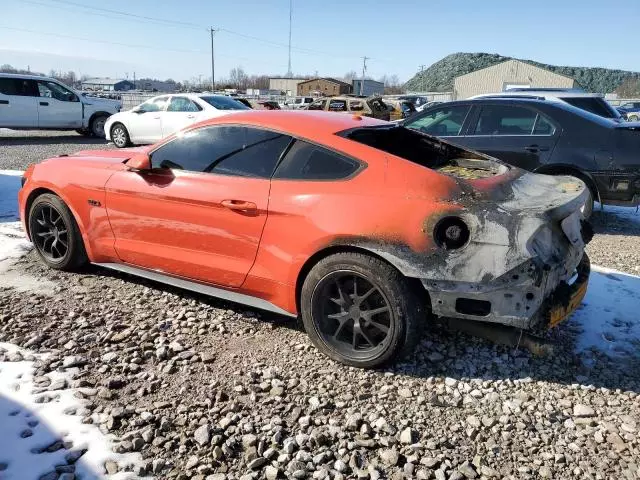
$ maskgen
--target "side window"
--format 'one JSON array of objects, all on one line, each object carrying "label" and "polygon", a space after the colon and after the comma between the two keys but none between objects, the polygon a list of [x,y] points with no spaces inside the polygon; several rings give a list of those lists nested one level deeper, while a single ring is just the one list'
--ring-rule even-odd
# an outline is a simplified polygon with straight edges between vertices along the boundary
[{"label": "side window", "polygon": [[475,135],[497,135],[501,136],[516,135],[530,135],[532,134],[537,115],[534,111],[521,107],[511,106],[494,105],[482,107],[474,132]]},{"label": "side window", "polygon": [[189,99],[185,97],[172,97],[167,110],[169,112],[197,112],[203,109],[197,105]]},{"label": "side window", "polygon": [[361,167],[361,163],[321,147],[303,141],[297,140],[276,171],[274,178],[285,179],[318,180],[336,180],[348,177],[354,173]]},{"label": "side window", "polygon": [[555,128],[553,124],[543,116],[539,114],[536,121],[533,132],[534,135],[553,135],[555,132]]},{"label": "side window", "polygon": [[244,127],[223,126],[219,127],[207,127],[190,131],[158,149],[151,154],[151,163],[153,168],[164,168],[229,175],[265,178],[270,178],[281,155],[291,140],[289,136],[269,131]]},{"label": "side window", "polygon": [[364,106],[362,101],[360,100],[350,100],[349,103],[349,110],[352,111],[360,111],[364,110]]},{"label": "side window", "polygon": [[456,105],[452,106],[441,107],[433,110],[406,124],[405,126],[435,136],[455,136],[459,135],[466,117],[469,111],[469,106],[465,105]]},{"label": "side window", "polygon": [[329,111],[347,111],[347,104],[346,100],[330,100],[329,107]]},{"label": "side window", "polygon": [[22,96],[39,96],[37,83],[33,80],[14,78],[0,78],[0,93],[7,95]]},{"label": "side window", "polygon": [[324,110],[326,104],[326,100],[316,100],[308,106],[308,110]]},{"label": "side window", "polygon": [[155,99],[149,100],[145,102],[138,107],[138,110],[144,113],[151,112],[156,112],[164,110],[166,104],[169,97],[160,97]]},{"label": "side window", "polygon": [[48,81],[38,81],[37,85],[40,97],[52,98],[59,101],[70,102],[77,102],[79,101],[78,97],[74,93],[62,86],[54,82]]}]

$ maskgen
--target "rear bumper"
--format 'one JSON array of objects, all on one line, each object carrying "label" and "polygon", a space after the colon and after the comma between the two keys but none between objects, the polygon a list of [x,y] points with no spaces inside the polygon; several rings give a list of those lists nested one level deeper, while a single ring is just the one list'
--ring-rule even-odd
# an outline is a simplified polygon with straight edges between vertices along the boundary
[{"label": "rear bumper", "polygon": [[442,318],[472,320],[500,324],[522,329],[529,329],[542,326],[554,327],[569,316],[580,304],[586,292],[590,271],[590,262],[585,252],[571,271],[573,273],[568,280],[559,280],[562,267],[546,271],[536,265],[534,261],[527,262],[491,283],[487,284],[471,284],[459,282],[444,282],[422,281],[430,296],[432,313]]}]

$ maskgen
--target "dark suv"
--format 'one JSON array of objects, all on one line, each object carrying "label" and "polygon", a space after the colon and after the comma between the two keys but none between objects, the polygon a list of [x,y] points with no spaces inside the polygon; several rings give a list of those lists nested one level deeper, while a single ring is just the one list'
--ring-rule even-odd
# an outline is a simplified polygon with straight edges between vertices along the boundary
[{"label": "dark suv", "polygon": [[592,197],[585,207],[585,216],[590,216],[594,199],[604,204],[635,206],[640,205],[640,123],[620,123],[591,113],[564,103],[546,101],[542,99],[512,98],[482,98],[451,102],[431,107],[403,122],[403,125],[498,158],[505,162],[534,172],[556,175],[571,175],[582,179],[589,187]]}]

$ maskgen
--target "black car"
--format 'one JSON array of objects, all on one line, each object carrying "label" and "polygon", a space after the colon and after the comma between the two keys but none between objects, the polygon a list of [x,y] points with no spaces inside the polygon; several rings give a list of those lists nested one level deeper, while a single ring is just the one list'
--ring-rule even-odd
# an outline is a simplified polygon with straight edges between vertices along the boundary
[{"label": "black car", "polygon": [[403,122],[403,126],[417,130],[501,159],[505,162],[533,172],[555,175],[570,175],[582,179],[590,189],[592,197],[585,207],[585,217],[591,214],[594,199],[604,204],[631,206],[640,205],[640,123],[620,123],[563,103],[531,98],[481,98],[464,101],[456,101],[431,107]]}]

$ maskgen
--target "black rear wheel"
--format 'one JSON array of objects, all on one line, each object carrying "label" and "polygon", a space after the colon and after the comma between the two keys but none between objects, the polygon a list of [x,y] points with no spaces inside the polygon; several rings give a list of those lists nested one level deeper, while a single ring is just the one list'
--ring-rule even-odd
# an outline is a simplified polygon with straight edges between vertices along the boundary
[{"label": "black rear wheel", "polygon": [[305,280],[301,293],[301,307],[304,326],[311,339],[318,349],[335,360],[348,365],[366,368],[377,367],[413,350],[421,323],[425,320],[424,309],[418,294],[405,278],[392,266],[377,258],[357,253],[345,252],[326,257],[313,267]]},{"label": "black rear wheel", "polygon": [[64,270],[72,270],[86,263],[87,258],[82,239],[77,225],[68,207],[58,196],[51,194],[44,194],[37,197],[31,205],[28,219],[30,236],[36,250],[46,265],[52,268]]}]

